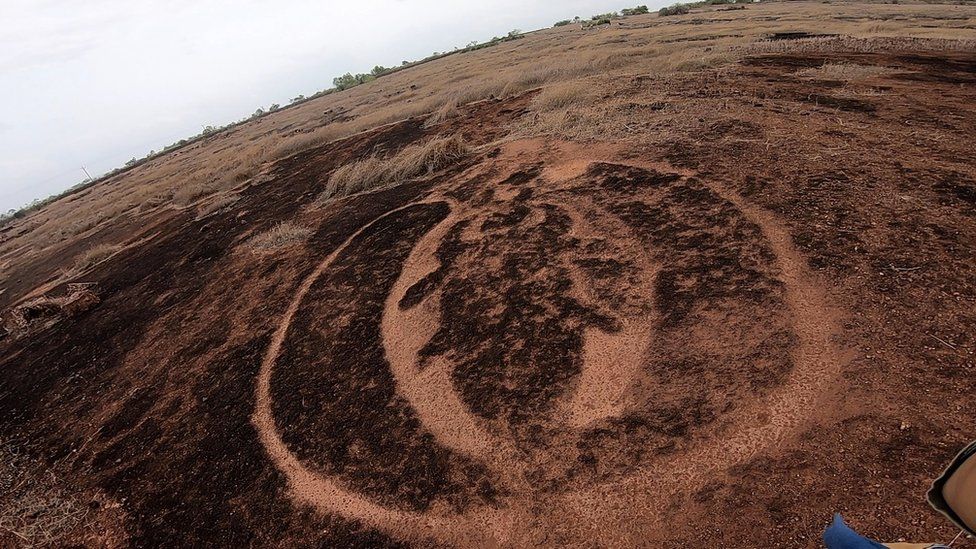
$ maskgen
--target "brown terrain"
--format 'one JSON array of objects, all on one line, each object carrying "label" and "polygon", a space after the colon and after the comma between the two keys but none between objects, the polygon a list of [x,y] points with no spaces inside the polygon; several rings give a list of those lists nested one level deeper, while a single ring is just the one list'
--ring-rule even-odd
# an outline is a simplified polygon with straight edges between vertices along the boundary
[{"label": "brown terrain", "polygon": [[0,228],[0,545],[94,546],[819,547],[819,535],[837,510],[864,534],[883,540],[948,541],[957,531],[924,503],[924,491],[958,449],[976,434],[976,5],[788,2],[694,9],[687,16],[629,16],[604,29],[556,28],[474,52],[452,55],[234,127],[71,195]]}]

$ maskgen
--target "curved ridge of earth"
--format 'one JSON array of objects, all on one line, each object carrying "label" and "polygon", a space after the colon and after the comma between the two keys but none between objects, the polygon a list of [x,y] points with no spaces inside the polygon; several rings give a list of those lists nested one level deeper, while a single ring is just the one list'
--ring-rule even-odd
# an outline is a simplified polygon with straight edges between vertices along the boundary
[{"label": "curved ridge of earth", "polygon": [[[433,197],[395,209],[362,227],[320,263],[299,286],[269,345],[258,378],[254,422],[267,453],[286,477],[295,500],[324,512],[363,522],[403,540],[432,539],[465,546],[508,546],[555,533],[563,538],[629,544],[648,539],[648,531],[659,526],[650,521],[669,496],[702,487],[709,477],[762,453],[794,432],[818,403],[821,391],[835,379],[845,358],[833,342],[836,318],[779,221],[722,186],[698,183],[692,173],[663,173],[632,161],[626,164],[595,161],[585,165],[583,173],[569,173],[568,181],[547,180],[539,198],[529,199],[533,183],[543,184],[538,174],[500,178],[495,194],[516,179],[510,198],[474,208],[466,201]],[[444,291],[452,282],[450,271],[475,251],[466,249],[465,231],[484,241],[493,220],[524,209],[513,226],[528,225],[535,209],[542,212],[543,223],[558,210],[557,202],[571,197],[578,211],[562,220],[575,246],[598,234],[598,225],[609,223],[626,224],[633,197],[628,189],[618,200],[611,191],[585,205],[579,197],[580,179],[596,186],[652,185],[657,193],[683,193],[686,186],[711,197],[712,207],[726,210],[769,250],[770,293],[781,291],[783,305],[797,342],[788,350],[793,364],[783,380],[765,396],[732,411],[720,426],[680,452],[642,464],[626,476],[608,481],[597,479],[584,486],[554,494],[533,482],[540,468],[555,468],[517,435],[520,425],[473,412],[459,396],[450,354],[421,357],[421,352],[442,329]],[[355,479],[347,482],[315,465],[314,451],[300,459],[276,427],[272,399],[273,369],[288,367],[305,355],[279,360],[295,318],[312,288],[330,277],[361,279],[361,275],[344,272],[360,253],[371,266],[387,263],[377,235],[385,231],[398,250],[380,279],[371,280],[384,299],[365,297],[383,312],[371,317],[383,346],[383,366],[391,372],[396,394],[423,429],[429,442],[485,466],[486,481],[498,486],[496,499],[457,512],[438,505],[411,509],[357,492]],[[580,380],[601,382],[610,368],[621,368],[620,352],[631,355],[629,371],[614,383],[625,387],[647,367],[651,346],[659,345],[644,317],[654,304],[636,302],[631,320],[607,320],[604,333],[621,335],[623,340],[587,335],[580,347],[599,345],[599,351],[581,351],[575,360],[594,361],[595,352],[610,353],[608,365],[583,365],[580,371],[600,371]],[[569,431],[585,432],[591,425],[570,422],[568,426],[557,425],[547,445],[564,444]],[[592,292],[584,271],[568,279],[581,302]],[[423,208],[443,210],[421,222],[396,222]],[[628,407],[618,404],[597,421],[612,421]],[[342,318],[330,300],[320,295],[314,302]],[[661,273],[655,268],[644,283],[634,289],[647,291]],[[634,265],[649,266],[656,255],[644,253]],[[516,231],[523,245],[531,241],[528,226]],[[353,330],[357,319],[331,321]],[[622,326],[637,323],[646,326],[634,333]],[[329,345],[331,340],[322,337],[311,349]],[[314,384],[327,394],[334,392],[320,381]],[[339,291],[348,291],[349,284],[334,282]],[[557,412],[546,421],[566,421]],[[333,337],[348,341],[341,328]],[[632,231],[643,244],[639,225]],[[592,390],[581,382],[574,391]],[[614,353],[613,345],[624,345],[626,350]],[[624,389],[617,388],[612,396],[618,398]],[[544,263],[558,263],[555,254]]]}]

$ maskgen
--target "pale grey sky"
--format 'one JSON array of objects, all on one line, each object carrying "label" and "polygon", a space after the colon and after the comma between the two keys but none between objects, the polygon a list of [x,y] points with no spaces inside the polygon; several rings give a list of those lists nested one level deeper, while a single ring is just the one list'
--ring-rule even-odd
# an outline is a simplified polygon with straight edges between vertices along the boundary
[{"label": "pale grey sky", "polygon": [[[83,180],[82,164],[96,177],[132,158],[199,132],[205,125],[222,125],[250,114],[257,108],[330,87],[333,76],[348,72],[366,72],[377,64],[391,66],[515,29],[531,30],[551,25],[556,20],[633,7],[618,0],[492,0],[470,1],[409,0],[232,0],[0,0],[0,211],[22,206],[34,198],[49,196]],[[668,2],[645,2],[652,8]]]}]

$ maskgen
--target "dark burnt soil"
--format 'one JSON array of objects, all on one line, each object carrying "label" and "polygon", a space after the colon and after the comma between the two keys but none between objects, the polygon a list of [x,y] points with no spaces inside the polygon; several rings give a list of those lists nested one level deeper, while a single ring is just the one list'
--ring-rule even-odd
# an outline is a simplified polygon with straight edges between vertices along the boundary
[{"label": "dark burnt soil", "polygon": [[[679,505],[681,521],[710,525],[672,538],[676,542],[750,547],[759,539],[776,547],[816,546],[824,517],[840,509],[863,532],[879,540],[949,540],[955,531],[924,505],[922,494],[956,451],[976,435],[976,409],[970,396],[976,392],[976,365],[973,358],[976,293],[976,210],[971,197],[976,181],[971,151],[976,122],[974,87],[962,84],[973,75],[973,53],[923,52],[897,54],[842,53],[762,56],[743,61],[745,79],[707,84],[709,96],[740,97],[743,107],[724,118],[749,122],[756,130],[748,134],[722,135],[705,126],[696,138],[671,147],[665,156],[676,164],[697,167],[701,177],[719,178],[786,222],[804,257],[846,310],[842,343],[855,354],[834,394],[835,410],[779,454],[757,458],[685,499],[691,506]],[[814,82],[801,83],[792,73],[827,62],[877,64],[897,71],[858,85],[873,113],[799,106],[810,93],[834,93]],[[714,520],[725,514],[738,516],[734,524]],[[685,514],[699,506],[701,523]]]},{"label": "dark burnt soil", "polygon": [[[539,416],[565,388],[566,383],[579,373],[583,328],[596,325],[611,332],[619,329],[614,319],[568,296],[572,281],[564,266],[554,264],[553,258],[564,255],[579,243],[568,235],[572,221],[560,207],[548,203],[529,205],[533,188],[519,189],[514,198],[481,221],[476,241],[446,239],[439,252],[449,273],[444,279],[440,328],[421,351],[421,357],[449,354],[457,360],[452,378],[464,401],[475,414],[491,420],[503,414],[511,423],[520,423]],[[465,265],[491,265],[481,269],[464,268],[450,257],[464,254]]]},{"label": "dark burnt soil", "polygon": [[[271,318],[281,313],[288,295],[280,292],[311,266],[276,256],[259,267],[241,268],[232,251],[242,235],[258,232],[292,216],[321,191],[319,180],[299,174],[244,191],[238,210],[194,222],[183,216],[172,220],[161,237],[144,246],[127,250],[94,270],[87,279],[97,281],[103,303],[94,311],[62,321],[56,329],[5,345],[0,396],[4,438],[22,441],[26,432],[17,426],[35,425],[30,443],[46,445],[45,456],[53,462],[70,458],[76,465],[92,470],[90,482],[125,500],[135,545],[203,545],[217,540],[230,546],[307,538],[312,532],[326,527],[336,539],[371,544],[379,534],[356,534],[357,528],[332,522],[307,521],[294,524],[281,477],[267,466],[249,419],[253,406],[253,387],[260,355],[267,343]],[[417,196],[423,187],[410,185],[369,197],[348,199],[310,239],[308,249],[329,252],[365,223]],[[371,148],[368,136],[362,136],[352,150],[320,150],[317,158],[334,166]],[[250,494],[268,494],[259,507],[240,507]],[[250,306],[235,304],[243,295],[234,289],[249,288]],[[53,424],[44,419],[56,413],[73,420]],[[80,448],[86,449],[84,460],[72,454]],[[253,285],[246,282],[256,276],[265,282]],[[385,131],[400,133],[399,124]],[[390,142],[380,130],[380,141]]]},{"label": "dark burnt soil", "polygon": [[[244,189],[233,209],[200,219],[175,211],[148,221],[142,235],[160,234],[96,266],[83,280],[98,283],[99,304],[28,337],[0,339],[0,435],[59,471],[81,493],[98,489],[120,504],[126,536],[134,546],[398,546],[408,541],[390,521],[354,521],[298,505],[254,429],[255,380],[275,331],[299,285],[327,255],[340,250],[298,309],[271,377],[272,410],[286,445],[310,468],[385,509],[441,517],[484,510],[529,513],[523,531],[558,531],[545,544],[634,545],[637,538],[613,537],[625,530],[662,546],[812,547],[833,512],[840,510],[863,532],[879,539],[949,539],[954,532],[922,503],[924,490],[958,448],[975,436],[976,348],[976,168],[971,157],[976,114],[972,53],[908,51],[897,53],[825,53],[758,56],[726,72],[689,74],[644,103],[702,105],[694,124],[618,146],[616,155],[543,140],[498,144],[451,168],[400,186],[309,210],[332,170],[357,157],[392,153],[427,137],[461,132],[476,145],[491,143],[526,111],[530,96],[471,104],[460,117],[430,128],[413,119],[291,156],[275,165],[268,182]],[[501,469],[440,441],[398,389],[381,341],[384,303],[414,245],[445,218],[451,224],[432,252],[436,260],[396,305],[400,311],[425,310],[436,298],[416,367],[450,362],[449,386],[478,424],[513,447],[497,453],[520,465]],[[833,342],[844,351],[837,378],[817,379],[818,399],[797,418],[759,417],[758,421],[791,426],[781,437],[748,439],[757,448],[693,484],[672,487],[664,473],[639,491],[616,487],[708,448],[752,419],[749,408],[775,398],[808,366],[798,351],[805,339],[784,273],[784,250],[795,250],[814,287],[837,313]],[[829,62],[883,65],[894,70],[850,86],[798,77],[795,72]],[[240,244],[284,220],[299,220],[315,230],[302,244],[258,255]],[[49,279],[59,265],[53,256],[19,267],[1,300],[7,306]],[[588,513],[568,514],[574,496],[600,489],[608,498],[580,499]],[[630,510],[633,520],[601,523],[603,509]],[[623,379],[591,393],[581,380]],[[790,243],[771,239],[773,225],[790,233]],[[93,240],[65,245],[80,252]],[[670,106],[646,112],[664,117]]]},{"label": "dark burnt soil", "polygon": [[280,422],[284,439],[304,461],[320,462],[324,472],[337,476],[377,501],[423,511],[436,499],[448,499],[457,507],[473,496],[468,491],[486,491],[484,470],[476,464],[452,454],[426,433],[407,402],[396,394],[390,368],[384,356],[380,330],[384,301],[399,274],[399,268],[417,239],[448,214],[446,203],[417,205],[384,218],[356,237],[311,290],[290,329],[284,352],[278,359],[272,381],[275,418]]}]

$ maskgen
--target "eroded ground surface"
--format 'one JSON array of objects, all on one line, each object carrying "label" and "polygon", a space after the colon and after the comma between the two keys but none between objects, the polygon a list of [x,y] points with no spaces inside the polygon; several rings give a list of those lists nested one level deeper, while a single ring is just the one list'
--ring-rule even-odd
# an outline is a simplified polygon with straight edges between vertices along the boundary
[{"label": "eroded ground surface", "polygon": [[[147,221],[138,241],[87,273],[84,281],[97,283],[98,302],[28,336],[0,341],[0,433],[67,475],[80,492],[118,501],[124,537],[133,545],[510,546],[812,546],[833,511],[841,511],[865,533],[883,539],[946,539],[955,533],[923,504],[923,491],[960,446],[976,433],[973,315],[976,289],[976,169],[972,157],[976,120],[976,54],[914,48],[884,53],[827,52],[752,55],[720,74],[706,70],[658,86],[639,74],[608,96],[628,99],[640,139],[577,143],[554,137],[499,139],[531,109],[532,94],[468,105],[457,119],[428,127],[413,119],[304,152],[280,162],[264,182],[245,188],[233,207],[198,219],[190,212]],[[397,187],[309,208],[333,169],[375,150],[394,151],[434,135],[460,133],[478,148],[463,163]],[[837,94],[838,83],[796,75],[826,62],[885,66],[861,94]],[[315,228],[307,243],[257,255],[241,243],[284,219]],[[680,126],[655,130],[672,105],[700,107]],[[25,275],[3,298],[26,295],[43,282]]]}]

